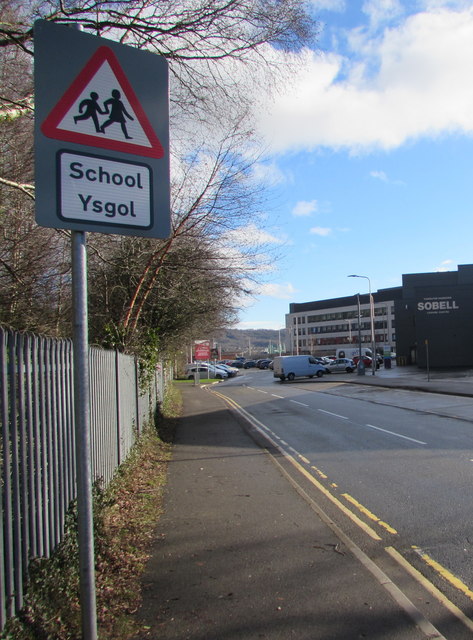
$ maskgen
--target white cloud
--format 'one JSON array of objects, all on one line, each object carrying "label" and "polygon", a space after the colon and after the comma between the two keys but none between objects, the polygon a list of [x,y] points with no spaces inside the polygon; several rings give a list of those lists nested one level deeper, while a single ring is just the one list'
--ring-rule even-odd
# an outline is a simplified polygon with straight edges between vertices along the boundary
[{"label": "white cloud", "polygon": [[312,0],[312,4],[316,10],[321,10],[323,9],[331,11],[341,11],[345,10],[346,6],[345,0]]},{"label": "white cloud", "polygon": [[369,175],[374,179],[379,180],[388,184],[400,186],[405,186],[405,182],[401,180],[391,179],[384,171],[380,170],[372,170]]},{"label": "white cloud", "polygon": [[283,240],[273,235],[267,231],[258,227],[255,223],[251,223],[246,226],[231,230],[225,235],[224,240],[225,243],[231,243],[243,247],[255,247],[266,244],[282,244]]},{"label": "white cloud", "polygon": [[276,163],[272,162],[273,163],[257,163],[252,166],[252,177],[257,182],[272,186],[284,183],[289,180],[288,176],[278,167]]},{"label": "white cloud", "polygon": [[378,26],[379,24],[387,22],[395,18],[403,13],[403,8],[399,0],[366,0],[363,4],[362,11],[369,16],[370,22],[373,26]]},{"label": "white cloud", "polygon": [[443,261],[442,261],[439,266],[434,269],[435,272],[444,272],[452,270],[450,267],[454,264],[454,260],[448,259]]},{"label": "white cloud", "polygon": [[289,299],[293,298],[296,291],[295,287],[290,283],[281,284],[277,283],[268,283],[258,286],[258,295],[260,295],[280,299]]},{"label": "white cloud", "polygon": [[376,179],[378,179],[384,182],[387,182],[388,180],[386,173],[383,171],[371,171],[370,174],[370,176]]},{"label": "white cloud", "polygon": [[419,0],[419,5],[423,7],[424,10],[430,11],[438,9],[447,8],[453,9],[460,10],[467,8],[471,5],[471,0]]},{"label": "white cloud", "polygon": [[309,201],[300,201],[296,204],[292,210],[292,215],[298,217],[309,216],[313,213],[317,211],[318,206],[317,205],[317,200],[313,200]]},{"label": "white cloud", "polygon": [[[462,11],[443,8],[434,9],[409,16],[376,37],[371,36],[369,30],[356,29],[350,45],[355,48],[348,57],[335,53],[305,52],[305,62],[287,93],[276,98],[269,115],[261,115],[260,130],[275,152],[304,149],[309,151],[317,147],[347,148],[354,152],[369,151],[376,148],[391,149],[422,136],[431,138],[453,131],[473,135],[473,84],[468,81],[473,65],[473,8],[470,2]],[[396,3],[390,3],[393,11]]]},{"label": "white cloud", "polygon": [[234,326],[238,329],[260,329],[260,328],[277,330],[284,329],[284,324],[280,322],[268,320],[260,320],[240,322]]},{"label": "white cloud", "polygon": [[316,235],[320,236],[325,237],[331,234],[332,233],[332,229],[323,227],[313,227],[310,229],[310,233]]},{"label": "white cloud", "polygon": [[[261,297],[265,297],[280,300],[290,300],[294,298],[298,290],[289,282],[285,283],[262,283],[256,284],[249,280],[242,280],[242,286],[247,288],[246,292],[238,295],[234,301],[235,305],[243,309],[249,308],[254,305],[257,300]],[[267,320],[259,326],[267,328],[271,328]],[[239,328],[245,328],[240,325]]]}]

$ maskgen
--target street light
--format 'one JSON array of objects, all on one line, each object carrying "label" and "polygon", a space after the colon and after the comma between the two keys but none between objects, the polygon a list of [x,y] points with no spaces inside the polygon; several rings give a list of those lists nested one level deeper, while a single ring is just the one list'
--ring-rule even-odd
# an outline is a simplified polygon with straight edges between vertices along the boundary
[{"label": "street light", "polygon": [[372,295],[371,290],[371,285],[370,278],[366,276],[354,274],[351,274],[346,277],[362,278],[367,279],[369,288],[370,310],[371,331],[372,353],[372,375],[375,376],[376,362],[376,351],[375,342],[374,319],[374,304]]},{"label": "street light", "polygon": [[358,333],[359,353],[359,357],[357,369],[358,375],[365,375],[365,368],[364,363],[362,357],[362,349],[361,326],[361,312],[360,299],[360,295],[358,292],[357,297],[358,321]]}]

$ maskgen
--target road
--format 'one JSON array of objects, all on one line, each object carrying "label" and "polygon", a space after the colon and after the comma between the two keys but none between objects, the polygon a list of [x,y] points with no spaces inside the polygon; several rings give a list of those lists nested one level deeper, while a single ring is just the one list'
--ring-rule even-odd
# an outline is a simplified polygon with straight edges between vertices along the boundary
[{"label": "road", "polygon": [[[397,564],[406,563],[414,575],[417,571],[465,613],[473,609],[472,515],[473,511],[473,399],[446,397],[412,391],[384,390],[357,385],[347,385],[340,382],[346,375],[282,384],[274,379],[271,371],[251,370],[217,386],[216,391],[236,403],[264,434],[293,460],[294,475],[316,495],[316,499],[345,532],[372,556],[384,557],[386,549]],[[446,411],[454,417],[435,415]],[[473,638],[473,623],[470,630]]]}]

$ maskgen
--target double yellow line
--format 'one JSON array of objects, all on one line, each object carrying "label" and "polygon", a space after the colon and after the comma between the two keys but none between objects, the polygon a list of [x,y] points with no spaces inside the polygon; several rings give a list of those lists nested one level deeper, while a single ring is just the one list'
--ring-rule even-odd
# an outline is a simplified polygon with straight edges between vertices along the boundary
[{"label": "double yellow line", "polygon": [[[240,406],[238,403],[224,395],[212,389],[211,392],[221,398],[243,417],[260,433],[273,444],[291,464],[313,485],[329,500],[341,511],[348,517],[370,537],[374,540],[378,541],[383,540],[376,531],[349,509],[322,484],[292,455],[288,452],[272,437],[272,433],[266,426]],[[372,514],[353,498],[348,500],[362,510],[361,511],[379,524],[384,525],[392,533],[397,533],[395,530],[384,523],[378,518]],[[310,461],[302,455],[297,456],[308,466],[310,466]],[[344,498],[348,499],[348,494],[344,494]]]},{"label": "double yellow line", "polygon": [[[343,513],[367,534],[371,538],[376,541],[383,540],[376,531],[349,509],[324,486],[292,455],[288,452],[271,436],[275,436],[269,428],[249,413],[234,400],[210,388],[209,391],[219,397],[247,421],[275,447],[296,470],[300,473]],[[401,566],[425,588],[469,629],[473,632],[473,621],[469,618],[398,552],[391,545],[384,550]],[[417,547],[413,546],[414,550],[425,563],[450,584],[473,601],[473,592],[457,577]],[[385,529],[389,534],[395,535],[399,532],[372,513],[348,493],[343,493],[342,497],[355,507],[368,518],[372,520]],[[299,453],[298,456],[306,465],[310,466],[310,461]],[[323,479],[328,477],[316,468],[311,466]]]}]

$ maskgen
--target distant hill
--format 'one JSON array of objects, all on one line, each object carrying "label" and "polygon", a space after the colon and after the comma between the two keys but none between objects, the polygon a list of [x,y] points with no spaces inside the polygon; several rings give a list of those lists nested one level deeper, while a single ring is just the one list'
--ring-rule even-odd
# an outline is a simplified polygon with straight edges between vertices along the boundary
[{"label": "distant hill", "polygon": [[267,354],[274,354],[279,353],[279,338],[281,341],[281,347],[284,353],[285,347],[285,330],[258,329],[248,330],[231,329],[222,333],[216,340],[221,348],[222,356],[227,355],[242,355],[246,357],[254,357]]}]

